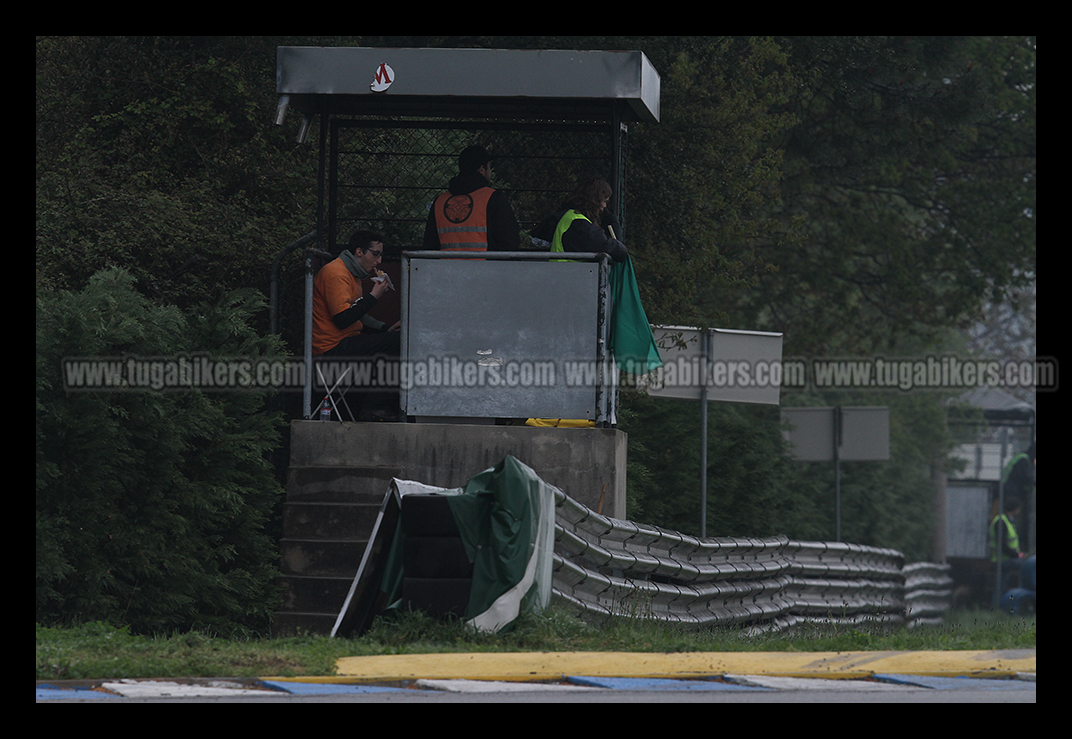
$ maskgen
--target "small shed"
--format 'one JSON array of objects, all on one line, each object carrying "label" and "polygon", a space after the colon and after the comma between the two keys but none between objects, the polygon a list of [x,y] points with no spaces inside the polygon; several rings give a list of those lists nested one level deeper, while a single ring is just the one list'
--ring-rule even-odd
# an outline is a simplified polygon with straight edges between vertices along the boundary
[{"label": "small shed", "polygon": [[[493,186],[507,195],[521,228],[521,249],[546,250],[529,236],[541,219],[555,211],[576,182],[596,174],[610,183],[613,190],[610,206],[623,227],[619,238],[627,239],[626,156],[629,125],[659,122],[660,77],[643,52],[489,49],[280,47],[277,51],[277,124],[282,125],[292,109],[303,117],[297,141],[308,142],[315,124],[319,159],[315,249],[323,258],[339,254],[353,232],[362,228],[383,235],[383,269],[400,285],[403,252],[420,251],[430,206],[458,171],[458,154],[470,145],[479,144],[495,155]],[[299,339],[298,326],[282,327],[283,337],[305,345],[307,373],[303,413],[311,417],[312,360],[309,351],[311,275],[316,265],[307,257],[304,312],[298,307],[296,290],[274,302],[273,315],[306,315],[305,338]],[[401,297],[394,292],[379,301],[377,317],[390,324],[402,317]],[[282,275],[272,280],[286,286],[289,277]]]},{"label": "small shed", "polygon": [[[963,469],[949,474],[936,502],[940,521],[936,530],[935,555],[951,564],[953,580],[967,593],[966,600],[983,604],[996,598],[994,575],[989,557],[988,524],[1002,507],[1005,487],[1001,484],[1003,470],[1015,455],[1030,448],[1036,439],[1036,409],[1034,405],[998,387],[980,386],[962,394],[950,409],[949,426],[959,444],[952,454],[963,462]],[[1020,519],[1016,522],[1023,551],[1036,550],[1037,502],[1033,492],[1024,503]]]}]

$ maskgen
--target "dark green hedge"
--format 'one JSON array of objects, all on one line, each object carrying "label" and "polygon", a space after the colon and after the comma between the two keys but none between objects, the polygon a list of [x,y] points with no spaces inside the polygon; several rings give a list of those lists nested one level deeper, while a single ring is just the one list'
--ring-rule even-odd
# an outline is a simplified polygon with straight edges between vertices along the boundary
[{"label": "dark green hedge", "polygon": [[37,298],[36,411],[36,619],[42,625],[102,620],[147,634],[199,628],[219,633],[256,632],[266,628],[276,603],[277,548],[267,525],[284,495],[268,459],[280,442],[281,418],[267,411],[264,393],[239,390],[68,389],[64,374],[64,358],[81,357],[119,360],[167,358],[195,352],[216,357],[271,357],[280,351],[274,340],[258,337],[249,322],[263,300],[254,292],[234,293],[221,303],[185,312],[150,301],[137,292],[129,273],[110,269],[94,276],[82,291],[39,291]]}]

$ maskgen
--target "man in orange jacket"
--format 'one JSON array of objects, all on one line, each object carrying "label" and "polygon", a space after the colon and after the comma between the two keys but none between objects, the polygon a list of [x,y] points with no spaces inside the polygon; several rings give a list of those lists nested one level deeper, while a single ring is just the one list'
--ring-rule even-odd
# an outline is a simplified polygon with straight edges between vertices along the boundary
[{"label": "man in orange jacket", "polygon": [[[384,379],[378,376],[376,358],[395,362],[400,354],[400,321],[389,327],[369,314],[389,285],[388,281],[377,268],[383,253],[382,237],[370,232],[359,231],[352,235],[347,248],[342,251],[339,257],[321,268],[314,279],[312,353],[319,360],[331,358],[349,361],[356,359],[370,360],[371,373],[367,378],[373,388],[384,387]],[[397,387],[385,391],[371,392],[363,397],[362,415],[371,418],[392,418],[398,416]],[[366,279],[372,279],[372,287],[366,295],[362,283]],[[356,381],[366,381],[363,376],[346,378],[347,387]]]},{"label": "man in orange jacket", "polygon": [[493,157],[482,146],[470,146],[459,155],[459,174],[450,180],[447,191],[438,196],[432,205],[427,221],[423,244],[425,250],[476,251],[517,251],[520,246],[520,228],[508,199],[502,191],[491,187]]}]

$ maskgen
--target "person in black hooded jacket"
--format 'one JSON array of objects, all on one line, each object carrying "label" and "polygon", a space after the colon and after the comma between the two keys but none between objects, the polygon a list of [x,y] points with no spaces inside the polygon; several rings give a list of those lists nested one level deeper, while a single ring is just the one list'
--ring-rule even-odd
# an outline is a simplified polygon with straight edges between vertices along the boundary
[{"label": "person in black hooded jacket", "polygon": [[429,250],[475,251],[517,251],[520,245],[520,228],[508,199],[502,191],[491,187],[491,162],[493,158],[482,146],[470,146],[459,155],[459,174],[450,180],[447,191],[438,196],[430,208],[422,248]]},{"label": "person in black hooded jacket", "polygon": [[615,236],[621,233],[620,225],[612,212],[607,209],[607,203],[612,193],[610,185],[599,177],[590,177],[578,183],[557,212],[542,220],[532,234],[534,238],[550,243],[551,252],[567,252],[608,253],[615,262],[624,262],[628,257],[627,247]]}]

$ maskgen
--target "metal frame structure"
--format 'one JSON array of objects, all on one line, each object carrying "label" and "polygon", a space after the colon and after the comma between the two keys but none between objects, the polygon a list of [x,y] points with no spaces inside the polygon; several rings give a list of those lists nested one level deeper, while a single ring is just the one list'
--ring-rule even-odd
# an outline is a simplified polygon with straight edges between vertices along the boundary
[{"label": "metal frame structure", "polygon": [[[391,236],[385,260],[401,261],[401,251],[420,249],[418,238],[423,220],[420,204],[442,191],[463,141],[478,136],[513,135],[506,162],[528,162],[532,168],[507,167],[504,189],[515,201],[533,204],[517,214],[523,228],[533,225],[537,206],[568,191],[578,176],[596,170],[612,184],[617,215],[625,231],[625,158],[629,122],[659,122],[660,76],[640,51],[607,52],[546,50],[280,47],[277,52],[277,125],[282,125],[291,108],[303,115],[297,141],[306,142],[315,122],[320,132],[316,252],[337,253],[345,242],[344,228],[368,227]],[[604,140],[594,162],[591,152],[563,157],[557,143],[578,136],[595,136]],[[312,356],[307,317],[305,343],[306,381],[303,411],[311,418]],[[422,150],[420,142],[392,140],[392,136],[413,132],[434,133],[434,141]],[[528,146],[529,138],[550,132],[558,137],[549,150]],[[306,272],[314,270],[313,259],[307,254]],[[349,170],[343,165],[346,157],[354,158]],[[427,170],[408,166],[418,160]],[[532,172],[539,172],[544,180],[537,182]]]}]

